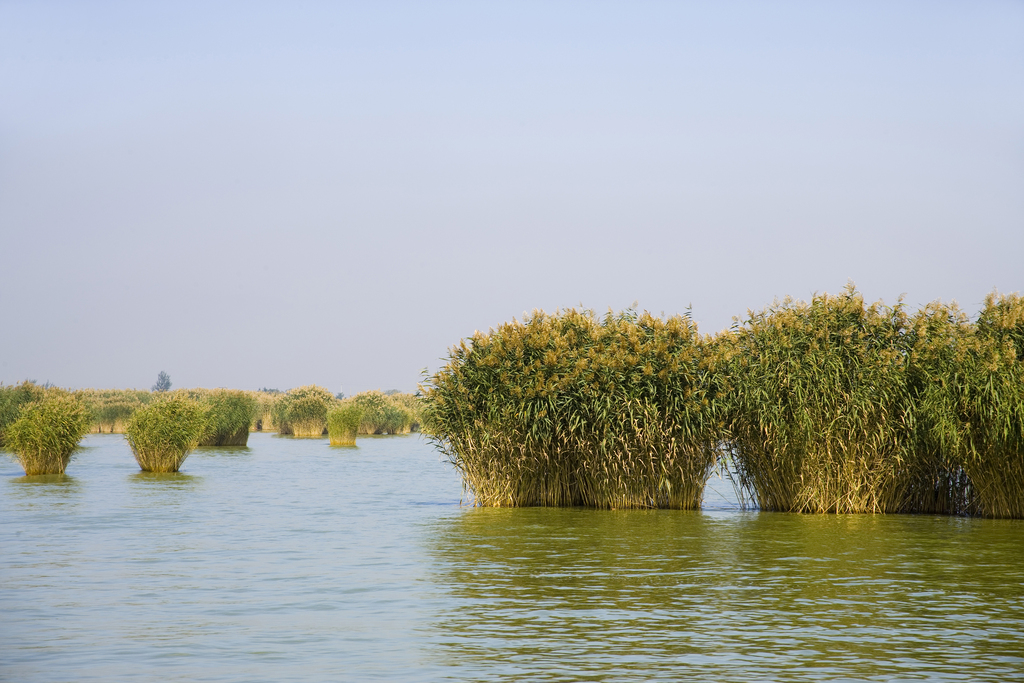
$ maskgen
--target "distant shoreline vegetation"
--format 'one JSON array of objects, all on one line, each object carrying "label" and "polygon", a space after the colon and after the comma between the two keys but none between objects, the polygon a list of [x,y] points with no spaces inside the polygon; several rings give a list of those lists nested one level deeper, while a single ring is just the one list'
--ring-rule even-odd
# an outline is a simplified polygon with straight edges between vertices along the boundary
[{"label": "distant shoreline vegetation", "polygon": [[445,366],[423,385],[428,433],[458,471],[477,506],[567,505],[606,508],[699,508],[706,480],[718,470],[732,479],[740,495],[763,510],[814,513],[928,513],[1023,518],[1024,509],[1024,298],[991,293],[974,322],[954,305],[933,302],[913,314],[903,305],[867,304],[851,284],[839,296],[819,295],[808,303],[785,298],[717,335],[700,335],[689,315],[664,319],[631,311],[599,317],[591,311],[540,312],[473,336],[452,349]]}]

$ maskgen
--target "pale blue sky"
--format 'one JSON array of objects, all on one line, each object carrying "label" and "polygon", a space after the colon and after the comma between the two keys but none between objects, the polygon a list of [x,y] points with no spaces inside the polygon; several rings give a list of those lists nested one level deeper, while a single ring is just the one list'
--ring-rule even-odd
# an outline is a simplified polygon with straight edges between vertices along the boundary
[{"label": "pale blue sky", "polygon": [[0,2],[0,382],[29,378],[74,387],[149,387],[164,369],[176,386],[291,387],[312,382],[349,393],[372,388],[414,389],[422,367],[432,368],[458,339],[536,308],[639,306],[655,312],[680,313],[690,304],[702,330],[712,333],[777,296],[839,291],[850,278],[872,299],[956,300],[973,313],[988,290],[1024,290],[1024,2],[861,2],[215,3]]}]

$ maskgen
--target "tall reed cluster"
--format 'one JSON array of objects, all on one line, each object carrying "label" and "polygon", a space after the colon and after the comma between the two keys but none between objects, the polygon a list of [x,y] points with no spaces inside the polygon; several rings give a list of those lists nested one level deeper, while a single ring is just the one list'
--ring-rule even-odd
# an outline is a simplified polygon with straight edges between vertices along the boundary
[{"label": "tall reed cluster", "polygon": [[937,499],[952,512],[976,513],[994,517],[1024,517],[1024,329],[1024,299],[1016,295],[989,295],[975,325],[961,311],[953,306],[932,303],[914,318],[913,388],[920,407],[913,447],[947,474],[937,488]]},{"label": "tall reed cluster", "polygon": [[907,382],[909,351],[908,321],[902,305],[890,308],[877,304],[866,308],[861,296],[850,290],[838,297],[819,295],[809,304],[787,300],[750,315],[742,327],[718,338],[730,387],[728,444],[743,488],[750,490],[763,509],[814,512],[902,511],[907,492],[924,475],[906,447],[913,429],[913,405]]},{"label": "tall reed cluster", "polygon": [[432,437],[463,477],[478,504],[493,506],[542,505],[581,505],[597,507],[662,507],[691,509],[699,507],[705,483],[716,462],[724,415],[722,380],[713,361],[716,355],[688,317],[658,318],[629,312],[600,319],[591,312],[571,310],[551,316],[538,311],[521,322],[514,321],[454,347],[447,365],[426,385],[427,420]]},{"label": "tall reed cluster", "polygon": [[840,296],[821,295],[806,303],[787,299],[754,313],[716,337],[701,337],[688,317],[662,319],[628,312],[599,319],[589,312],[572,310],[552,316],[541,313],[475,336],[452,349],[448,362],[424,387],[429,431],[480,505],[583,505],[601,507],[697,507],[707,478],[720,457],[740,487],[761,509],[804,512],[921,512],[1024,518],[1024,298],[992,294],[973,324],[957,307],[934,302],[911,315],[904,305],[867,304],[851,285]]}]

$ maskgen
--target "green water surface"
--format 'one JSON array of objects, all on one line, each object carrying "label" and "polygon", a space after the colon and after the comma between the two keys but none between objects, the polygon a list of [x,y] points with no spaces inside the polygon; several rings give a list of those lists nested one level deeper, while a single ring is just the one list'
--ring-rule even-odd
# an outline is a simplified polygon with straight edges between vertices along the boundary
[{"label": "green water surface", "polygon": [[323,440],[297,440],[256,433],[246,449],[199,449],[179,475],[143,475],[120,435],[91,435],[65,477],[27,478],[7,455],[0,456],[0,681],[301,681],[356,680],[584,681],[704,680],[711,681],[1024,681],[1024,522],[918,516],[810,516],[746,512],[711,491],[704,512],[550,509],[479,509],[462,506],[459,478],[419,436],[360,439],[358,448],[332,448]]}]

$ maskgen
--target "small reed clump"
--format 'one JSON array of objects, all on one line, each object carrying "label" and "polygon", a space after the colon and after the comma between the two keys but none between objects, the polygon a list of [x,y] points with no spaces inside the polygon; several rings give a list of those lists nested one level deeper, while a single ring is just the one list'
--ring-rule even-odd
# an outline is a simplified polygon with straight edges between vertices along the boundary
[{"label": "small reed clump", "polygon": [[126,429],[126,438],[141,469],[148,472],[177,472],[187,457],[198,445],[206,430],[206,411],[199,402],[181,395],[173,395],[167,399],[155,401],[149,405],[136,411],[129,420]]},{"label": "small reed clump", "polygon": [[290,434],[300,438],[319,438],[327,433],[327,410],[336,400],[329,391],[316,385],[309,385],[289,390],[275,407],[274,420],[278,425],[280,434]]},{"label": "small reed clump", "polygon": [[67,467],[83,436],[89,431],[90,415],[78,397],[57,389],[47,389],[41,398],[22,405],[17,418],[6,430],[6,444],[14,452],[27,475],[63,474]]},{"label": "small reed clump", "polygon": [[418,394],[412,394],[393,391],[384,393],[387,399],[404,413],[402,420],[402,427],[398,433],[409,433],[421,431],[424,418],[424,403],[422,397]]},{"label": "small reed clump", "polygon": [[204,391],[200,401],[206,411],[206,428],[199,445],[204,446],[246,446],[251,426],[257,411],[257,402],[249,392],[223,389]]},{"label": "small reed clump", "polygon": [[688,317],[660,318],[628,312],[599,319],[592,312],[571,310],[555,316],[537,312],[522,322],[513,321],[452,348],[448,362],[425,386],[428,433],[458,471],[479,506],[553,505],[610,508],[699,508],[706,482],[716,464],[722,433],[724,383],[717,367],[717,356]]},{"label": "small reed clump", "polygon": [[343,402],[330,407],[327,414],[328,431],[331,445],[355,445],[358,432],[362,417],[362,408],[350,402]]},{"label": "small reed clump", "polygon": [[[359,434],[370,435],[411,433],[414,424],[419,427],[419,416],[408,406],[407,395],[395,393],[387,393],[378,390],[362,392],[345,400],[361,408],[362,418],[359,428]],[[412,397],[417,404],[419,400]]]}]

